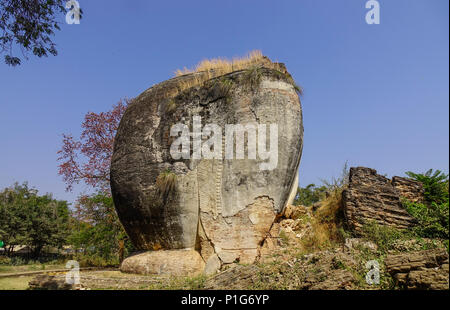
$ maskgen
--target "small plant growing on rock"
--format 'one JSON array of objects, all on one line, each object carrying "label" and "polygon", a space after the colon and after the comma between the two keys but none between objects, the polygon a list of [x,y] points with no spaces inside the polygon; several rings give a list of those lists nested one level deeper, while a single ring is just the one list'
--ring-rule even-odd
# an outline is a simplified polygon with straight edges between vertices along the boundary
[{"label": "small plant growing on rock", "polygon": [[303,95],[303,88],[298,85],[290,74],[286,72],[286,73],[280,71],[276,69],[274,69],[273,72],[278,79],[280,80],[284,79],[288,81],[294,88],[294,89],[300,96]]},{"label": "small plant growing on rock", "polygon": [[160,195],[164,200],[168,198],[168,196],[174,193],[176,186],[176,174],[168,169],[160,173],[156,180],[156,186]]},{"label": "small plant growing on rock", "polygon": [[289,241],[289,237],[287,236],[285,231],[283,230],[281,230],[279,234],[279,236],[282,242],[283,246],[284,246],[288,245]]},{"label": "small plant growing on rock", "polygon": [[213,102],[219,99],[225,99],[227,103],[229,103],[231,99],[231,94],[232,90],[235,86],[235,84],[233,80],[229,78],[225,77],[223,77],[219,79],[215,79],[209,86],[209,89],[214,98]]},{"label": "small plant growing on rock", "polygon": [[166,103],[165,110],[166,108],[166,112],[171,113],[173,113],[176,109],[177,106],[174,100],[173,99],[169,99]]},{"label": "small plant growing on rock", "polygon": [[246,86],[252,90],[254,90],[258,88],[260,84],[262,76],[262,74],[261,67],[255,66],[252,67],[246,70],[242,78],[243,78],[243,82]]},{"label": "small plant growing on rock", "polygon": [[220,80],[220,88],[222,93],[224,97],[228,98],[230,93],[230,92],[234,86],[234,82],[230,79],[224,78]]}]

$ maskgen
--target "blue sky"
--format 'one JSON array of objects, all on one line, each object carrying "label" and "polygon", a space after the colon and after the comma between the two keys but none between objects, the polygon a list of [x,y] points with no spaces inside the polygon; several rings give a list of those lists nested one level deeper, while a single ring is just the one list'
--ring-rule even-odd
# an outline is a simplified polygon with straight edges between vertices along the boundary
[{"label": "blue sky", "polygon": [[87,187],[79,186],[71,193],[65,192],[65,186],[57,172],[57,151],[61,145],[62,133],[79,134],[81,121],[88,111],[102,112],[123,97],[135,97],[153,84],[171,77],[176,69],[194,65],[202,59],[220,56],[230,57],[242,55],[253,49],[259,49],[273,60],[284,62],[296,80],[305,89],[302,100],[305,132],[304,149],[300,170],[300,184],[320,183],[319,179],[338,175],[345,161],[352,166],[369,166],[386,175],[403,175],[407,170],[420,171],[435,168],[449,171],[449,1],[443,0],[380,0],[381,25],[368,25],[365,21],[365,0],[292,0],[170,1],[78,0],[85,14],[79,25],[64,25],[54,38],[59,52],[59,56],[40,59],[32,57],[15,69],[0,63],[0,188],[26,180],[42,192],[53,192],[56,198],[72,200]]}]

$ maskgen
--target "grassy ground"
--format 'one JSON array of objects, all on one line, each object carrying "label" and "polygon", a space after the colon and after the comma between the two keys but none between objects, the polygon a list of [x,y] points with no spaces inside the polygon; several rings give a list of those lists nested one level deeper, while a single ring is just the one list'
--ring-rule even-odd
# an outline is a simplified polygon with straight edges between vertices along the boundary
[{"label": "grassy ground", "polygon": [[[61,269],[65,268],[65,265],[61,264],[30,264],[26,265],[20,265],[16,266],[6,265],[0,265],[0,274],[15,273],[46,270]],[[34,275],[27,276],[11,277],[4,278],[0,278],[0,290],[24,290],[28,288],[28,283],[33,279]]]},{"label": "grassy ground", "polygon": [[48,270],[57,269],[64,269],[66,265],[62,264],[50,264],[52,265],[44,264],[30,264],[26,265],[13,266],[9,265],[0,265],[0,274],[9,273],[16,273],[32,271]]},{"label": "grassy ground", "polygon": [[33,276],[21,276],[21,277],[1,278],[0,279],[0,290],[24,290],[28,288],[28,284],[33,278]]}]

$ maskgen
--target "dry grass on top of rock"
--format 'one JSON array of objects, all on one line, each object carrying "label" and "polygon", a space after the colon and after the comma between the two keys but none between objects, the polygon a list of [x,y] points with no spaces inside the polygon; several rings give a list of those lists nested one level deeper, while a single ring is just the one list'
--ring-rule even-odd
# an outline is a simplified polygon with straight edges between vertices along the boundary
[{"label": "dry grass on top of rock", "polygon": [[[230,60],[226,58],[217,58],[201,61],[198,65],[191,69],[184,68],[175,72],[175,77],[167,81],[154,85],[145,92],[152,92],[161,100],[173,98],[188,89],[195,87],[200,87],[205,86],[208,81],[228,74],[233,72],[246,70],[246,75],[240,80],[245,83],[248,82],[246,78],[255,76],[255,71],[258,76],[261,68],[265,68],[271,70],[275,78],[284,79],[293,86],[296,92],[300,95],[302,94],[302,88],[296,84],[292,76],[288,73],[284,64],[271,61],[268,57],[264,56],[259,50],[255,50],[248,53],[246,56],[234,58]],[[213,81],[210,86],[214,85],[217,82]],[[168,106],[169,110],[174,107]]]},{"label": "dry grass on top of rock", "polygon": [[299,94],[302,94],[302,88],[298,86],[288,73],[284,73],[286,70],[283,64],[272,62],[268,57],[264,56],[260,50],[253,50],[243,57],[236,57],[231,60],[224,58],[205,59],[199,63],[192,69],[185,68],[182,70],[175,70],[175,76],[178,77],[184,75],[196,73],[192,78],[183,80],[179,82],[179,89],[184,90],[194,86],[201,85],[207,81],[216,77],[222,76],[235,71],[248,70],[247,76],[254,78],[255,76],[255,71],[260,66],[275,70],[277,72],[281,75],[285,75],[288,80]]},{"label": "dry grass on top of rock", "polygon": [[[235,71],[243,70],[251,67],[263,61],[267,62],[267,64],[271,63],[269,59],[264,56],[260,50],[254,50],[249,52],[246,56],[242,57],[236,57],[231,60],[226,58],[222,58],[204,59],[193,68],[189,69],[185,67],[183,70],[179,70],[175,71],[175,75],[179,76],[192,73],[201,72],[208,72],[211,74],[210,78],[226,74]],[[273,64],[274,69],[280,68],[275,64]]]}]

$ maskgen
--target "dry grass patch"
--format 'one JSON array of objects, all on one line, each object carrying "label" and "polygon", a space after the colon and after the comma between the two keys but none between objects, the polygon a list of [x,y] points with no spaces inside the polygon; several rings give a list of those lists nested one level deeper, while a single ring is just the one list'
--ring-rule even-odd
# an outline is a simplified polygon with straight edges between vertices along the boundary
[{"label": "dry grass patch", "polygon": [[302,242],[302,246],[307,252],[311,252],[323,249],[330,246],[344,242],[345,240],[343,225],[344,225],[343,216],[342,188],[337,188],[332,191],[331,194],[322,201],[320,208],[316,210],[311,220],[312,231]]},{"label": "dry grass patch", "polygon": [[301,95],[302,89],[297,85],[295,83],[290,75],[284,72],[286,70],[278,63],[274,63],[264,56],[260,50],[254,50],[242,57],[236,57],[230,60],[226,58],[222,58],[206,59],[197,64],[194,68],[191,69],[185,68],[181,70],[180,69],[175,71],[175,76],[178,77],[184,75],[198,73],[190,78],[182,81],[180,80],[178,92],[194,86],[201,85],[208,80],[236,71],[248,70],[251,77],[255,76],[254,72],[260,66],[275,70],[281,75],[284,75],[289,78],[294,87]]},{"label": "dry grass patch", "polygon": [[[179,70],[175,71],[175,75],[179,76],[192,73],[201,72],[208,72],[211,78],[226,74],[235,71],[243,70],[251,67],[261,62],[265,61],[269,65],[270,61],[266,58],[265,58],[260,50],[253,50],[243,57],[236,57],[231,60],[224,58],[204,59],[193,68],[189,69],[185,67],[183,70]],[[278,70],[280,67],[272,63],[273,67]]]}]

